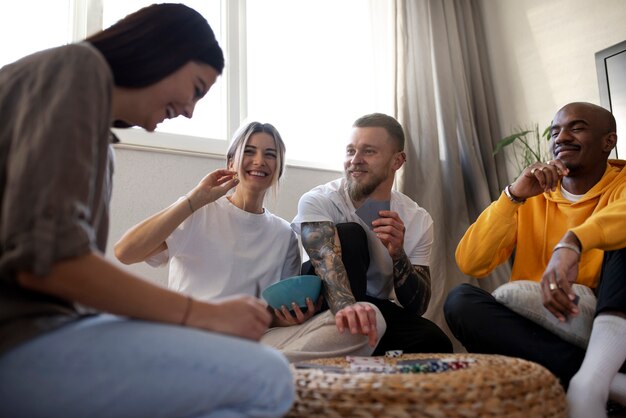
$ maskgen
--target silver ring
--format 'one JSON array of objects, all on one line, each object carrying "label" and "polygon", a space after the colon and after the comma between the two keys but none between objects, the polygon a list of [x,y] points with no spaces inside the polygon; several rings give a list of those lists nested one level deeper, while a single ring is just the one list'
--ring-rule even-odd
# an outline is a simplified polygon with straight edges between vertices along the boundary
[{"label": "silver ring", "polygon": [[533,175],[534,175],[535,171],[537,171],[538,168],[536,167],[532,169],[531,170],[530,174]]},{"label": "silver ring", "polygon": [[558,285],[556,283],[552,282],[550,282],[549,285],[549,289],[550,291],[554,291],[554,290],[558,289]]}]

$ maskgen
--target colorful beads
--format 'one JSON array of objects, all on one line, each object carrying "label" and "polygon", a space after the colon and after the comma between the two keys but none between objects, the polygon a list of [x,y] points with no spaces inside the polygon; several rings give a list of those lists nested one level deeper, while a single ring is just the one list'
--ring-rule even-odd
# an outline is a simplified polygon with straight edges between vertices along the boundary
[{"label": "colorful beads", "polygon": [[457,370],[466,368],[476,360],[470,359],[421,359],[419,360],[401,360],[396,363],[396,370],[400,373],[438,373],[450,370]]}]

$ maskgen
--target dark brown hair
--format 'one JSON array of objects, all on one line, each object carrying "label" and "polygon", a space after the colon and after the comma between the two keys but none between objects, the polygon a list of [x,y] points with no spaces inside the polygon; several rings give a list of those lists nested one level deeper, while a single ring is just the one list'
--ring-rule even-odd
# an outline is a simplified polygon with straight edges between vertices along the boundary
[{"label": "dark brown hair", "polygon": [[208,64],[221,73],[224,67],[224,55],[209,24],[203,16],[193,9],[181,4],[152,4],[129,15],[108,28],[85,39],[101,52],[111,68],[116,86],[131,88],[144,87],[158,82],[191,61]]}]

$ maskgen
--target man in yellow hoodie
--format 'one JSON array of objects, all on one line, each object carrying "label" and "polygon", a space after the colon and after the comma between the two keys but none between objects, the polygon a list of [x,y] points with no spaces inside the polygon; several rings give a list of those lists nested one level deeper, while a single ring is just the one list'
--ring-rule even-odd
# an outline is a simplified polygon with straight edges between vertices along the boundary
[{"label": "man in yellow hoodie", "polygon": [[515,252],[511,280],[533,280],[541,283],[544,306],[558,319],[564,321],[570,316],[579,314],[571,284],[580,283],[595,289],[598,301],[590,340],[587,350],[575,346],[497,302],[491,294],[475,286],[464,284],[452,290],[448,296],[444,309],[447,323],[454,334],[470,352],[494,353],[524,358],[541,364],[556,374],[567,389],[571,417],[603,417],[608,395],[622,403],[626,402],[626,374],[618,373],[626,358],[626,178],[625,161],[607,159],[617,142],[615,118],[606,109],[589,103],[571,103],[558,110],[551,125],[551,150],[555,160],[533,163],[511,184],[506,187],[499,199],[486,208],[460,241],[456,253],[457,264],[464,273],[477,278],[485,276]]}]

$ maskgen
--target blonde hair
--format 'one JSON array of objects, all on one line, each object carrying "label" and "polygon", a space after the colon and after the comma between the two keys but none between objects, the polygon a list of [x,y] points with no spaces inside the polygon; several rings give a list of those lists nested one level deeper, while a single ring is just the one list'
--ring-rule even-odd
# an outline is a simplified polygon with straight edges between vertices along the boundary
[{"label": "blonde hair", "polygon": [[286,149],[283,141],[279,133],[275,127],[269,123],[251,122],[241,126],[233,137],[226,155],[227,165],[233,164],[233,169],[239,174],[241,169],[242,157],[246,146],[252,136],[257,133],[265,133],[269,135],[273,138],[276,151],[276,165],[277,169],[273,174],[271,181],[272,196],[276,197],[278,192],[279,180],[282,176],[285,166],[285,153]]}]

